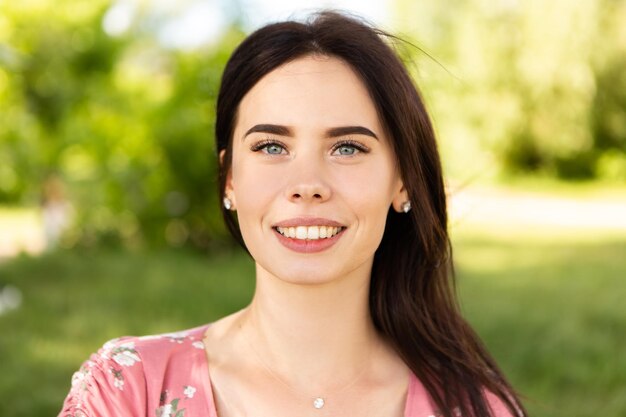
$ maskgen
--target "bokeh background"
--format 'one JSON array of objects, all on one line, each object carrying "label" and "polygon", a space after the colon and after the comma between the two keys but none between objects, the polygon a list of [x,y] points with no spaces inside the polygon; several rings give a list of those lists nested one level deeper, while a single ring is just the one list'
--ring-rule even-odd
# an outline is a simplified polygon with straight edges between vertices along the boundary
[{"label": "bokeh background", "polygon": [[221,70],[234,47],[251,31],[270,21],[301,16],[319,7],[336,7],[358,14],[408,41],[395,44],[423,92],[438,132],[450,197],[451,227],[462,308],[527,403],[532,416],[626,416],[626,175],[626,0],[525,0],[365,1],[89,0],[0,0],[0,415],[55,416],[69,388],[72,372],[108,339],[127,334],[145,334],[178,330],[209,322],[246,305],[253,290],[253,263],[227,238],[217,207],[213,114]]}]

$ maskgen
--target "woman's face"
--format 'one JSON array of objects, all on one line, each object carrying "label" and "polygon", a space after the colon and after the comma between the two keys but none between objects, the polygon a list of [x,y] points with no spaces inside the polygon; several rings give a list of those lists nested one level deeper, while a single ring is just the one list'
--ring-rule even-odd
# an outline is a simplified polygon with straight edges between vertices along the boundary
[{"label": "woman's face", "polygon": [[392,203],[397,212],[407,196],[395,164],[393,151],[380,123],[376,109],[364,85],[349,66],[337,58],[308,56],[283,65],[262,78],[247,94],[240,103],[232,143],[232,165],[226,185],[226,194],[234,204],[245,243],[257,265],[257,271],[291,283],[319,284],[342,279],[354,273],[369,278],[374,254],[383,236],[387,212]]}]

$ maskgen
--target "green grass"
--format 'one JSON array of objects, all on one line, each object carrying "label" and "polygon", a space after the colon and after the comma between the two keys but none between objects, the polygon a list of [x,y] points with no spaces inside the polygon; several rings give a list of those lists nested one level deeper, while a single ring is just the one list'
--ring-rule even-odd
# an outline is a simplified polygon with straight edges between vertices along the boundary
[{"label": "green grass", "polygon": [[253,291],[253,264],[242,254],[215,256],[209,259],[192,253],[169,251],[154,253],[129,253],[102,250],[91,252],[61,252],[36,258],[22,257],[0,265],[0,283],[17,286],[23,292],[23,306],[0,316],[0,361],[2,371],[0,375],[0,415],[32,417],[57,415],[69,389],[71,375],[87,357],[109,339],[123,335],[153,334],[193,327],[216,319],[245,305]]},{"label": "green grass", "polygon": [[[527,405],[533,416],[578,417],[597,415],[617,417],[626,415],[626,309],[621,304],[626,295],[626,237],[596,236],[593,240],[585,236],[547,234],[550,238],[523,233],[490,234],[479,228],[456,228],[454,236],[460,291],[464,311],[517,389],[528,398]],[[110,250],[88,252],[60,252],[36,258],[22,257],[0,264],[0,283],[9,283],[21,289],[25,300],[21,308],[0,316],[0,399],[0,415],[23,416],[55,416],[69,388],[71,374],[88,355],[108,339],[127,334],[146,334],[177,330],[211,321],[243,306],[250,298],[253,288],[253,266],[246,256],[239,253],[208,258],[186,252],[128,253]]]},{"label": "green grass", "polygon": [[577,417],[597,415],[617,417],[626,415],[626,304],[626,238],[578,235],[569,231],[562,234],[538,233],[532,238],[527,232],[507,235],[479,234],[466,230],[455,233],[457,270],[463,309],[513,384],[527,399],[526,403],[532,416]]}]

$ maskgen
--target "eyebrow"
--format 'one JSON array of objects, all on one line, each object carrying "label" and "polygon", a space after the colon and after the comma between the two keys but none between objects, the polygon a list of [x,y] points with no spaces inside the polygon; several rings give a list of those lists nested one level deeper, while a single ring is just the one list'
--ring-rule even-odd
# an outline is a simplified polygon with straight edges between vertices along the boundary
[{"label": "eyebrow", "polygon": [[369,129],[365,127],[361,126],[344,126],[342,127],[337,127],[329,129],[326,133],[326,137],[331,138],[336,137],[356,134],[369,136],[374,138],[378,140],[377,135]]},{"label": "eyebrow", "polygon": [[[328,129],[325,133],[325,138],[331,138],[356,134],[369,136],[378,140],[377,136],[374,132],[367,128],[362,126],[341,126]],[[294,137],[293,129],[287,126],[271,124],[257,124],[249,129],[242,138],[243,139],[250,134],[258,132],[290,137]]]},{"label": "eyebrow", "polygon": [[292,129],[286,126],[270,124],[257,124],[249,129],[242,138],[242,140],[248,135],[256,132],[267,133],[282,136],[289,136],[289,137],[293,136]]}]

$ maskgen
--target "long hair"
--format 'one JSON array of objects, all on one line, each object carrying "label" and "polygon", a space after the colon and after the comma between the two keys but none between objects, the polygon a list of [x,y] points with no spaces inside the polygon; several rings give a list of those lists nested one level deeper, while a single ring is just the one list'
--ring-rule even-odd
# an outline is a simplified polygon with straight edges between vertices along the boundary
[{"label": "long hair", "polygon": [[[392,345],[407,365],[420,380],[443,416],[454,417],[457,409],[464,416],[482,417],[492,415],[484,393],[493,392],[515,416],[525,412],[515,393],[477,336],[460,314],[456,296],[450,243],[447,230],[446,200],[441,165],[431,122],[419,93],[404,65],[386,41],[395,38],[356,19],[334,12],[327,11],[315,14],[308,23],[289,21],[267,25],[248,36],[233,53],[224,70],[217,102],[216,139],[218,152],[225,151],[219,172],[220,201],[225,195],[225,186],[232,159],[232,139],[239,104],[247,92],[263,77],[281,65],[307,55],[321,55],[339,58],[349,64],[365,85],[375,105],[384,128],[391,140],[401,177],[413,208],[408,214],[399,214],[390,208],[382,241],[374,256],[369,299],[370,314],[377,329]],[[245,248],[240,230],[232,213],[222,208],[223,219],[234,238]]]}]

